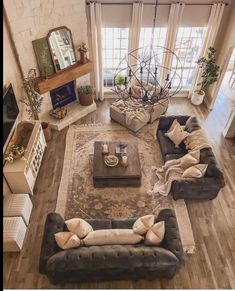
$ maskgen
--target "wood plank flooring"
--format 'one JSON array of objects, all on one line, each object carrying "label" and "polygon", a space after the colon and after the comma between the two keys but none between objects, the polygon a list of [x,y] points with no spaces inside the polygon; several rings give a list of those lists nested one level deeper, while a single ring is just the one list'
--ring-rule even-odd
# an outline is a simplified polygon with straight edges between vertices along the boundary
[{"label": "wood plank flooring", "polygon": [[[55,210],[57,194],[62,171],[65,140],[67,129],[53,133],[53,139],[48,144],[39,173],[35,188],[35,192],[32,198],[33,204],[33,209],[23,249],[20,253],[5,253],[3,258],[4,268],[4,289],[75,289],[165,289],[194,289],[235,288],[235,143],[234,139],[225,139],[221,133],[226,121],[226,109],[230,106],[225,106],[226,100],[219,100],[211,113],[203,105],[193,108],[188,99],[172,98],[166,115],[177,114],[183,114],[196,115],[203,125],[213,146],[213,150],[224,173],[226,185],[221,191],[216,199],[209,201],[187,201],[187,205],[197,248],[195,254],[189,256],[184,267],[180,269],[172,280],[160,280],[148,281],[144,280],[91,283],[56,285],[51,285],[45,276],[39,274],[38,269],[39,257],[44,224],[47,214]],[[110,123],[108,107],[113,100],[107,99],[103,102],[97,102],[97,110],[76,123]]]}]

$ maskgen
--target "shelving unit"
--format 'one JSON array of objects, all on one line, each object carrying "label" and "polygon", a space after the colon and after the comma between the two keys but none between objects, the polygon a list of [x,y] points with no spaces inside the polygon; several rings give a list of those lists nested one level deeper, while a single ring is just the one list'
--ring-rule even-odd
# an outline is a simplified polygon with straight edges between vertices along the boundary
[{"label": "shelving unit", "polygon": [[41,163],[44,152],[47,145],[45,139],[41,125],[40,121],[34,121],[34,127],[29,140],[25,153],[23,157],[19,159],[14,161],[13,163],[7,162],[6,163],[3,170],[4,175],[10,188],[13,193],[29,193],[33,196],[33,190]]}]

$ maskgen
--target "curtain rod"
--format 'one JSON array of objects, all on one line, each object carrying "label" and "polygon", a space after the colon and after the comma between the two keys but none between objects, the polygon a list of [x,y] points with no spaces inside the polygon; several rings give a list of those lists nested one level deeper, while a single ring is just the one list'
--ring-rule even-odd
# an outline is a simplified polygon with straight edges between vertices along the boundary
[{"label": "curtain rod", "polygon": [[[218,4],[216,3],[207,3],[209,4],[204,3],[200,4],[201,3],[196,4],[198,3],[185,3],[186,6],[210,6],[214,4]],[[97,3],[101,3],[101,5],[131,5],[136,2],[130,3],[124,3],[118,2],[120,3],[115,3],[109,2],[111,3],[106,2],[106,3],[97,2]],[[173,3],[159,3],[158,6],[169,6]],[[155,6],[155,3],[143,3],[143,5],[150,5]],[[86,2],[86,5],[90,5],[88,4],[93,3],[96,1],[89,1],[91,2]],[[224,3],[226,7],[227,5],[228,7],[228,3]]]}]

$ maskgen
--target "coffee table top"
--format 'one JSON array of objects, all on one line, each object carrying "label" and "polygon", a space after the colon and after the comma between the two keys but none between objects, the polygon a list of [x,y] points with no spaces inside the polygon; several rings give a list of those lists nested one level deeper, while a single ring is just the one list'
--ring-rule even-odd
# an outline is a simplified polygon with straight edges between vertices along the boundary
[{"label": "coffee table top", "polygon": [[114,167],[108,167],[104,162],[104,156],[102,153],[102,145],[107,142],[109,149],[109,155],[115,155],[115,147],[121,142],[114,142],[98,141],[94,143],[94,155],[93,174],[93,178],[102,178],[106,179],[121,178],[140,178],[141,176],[140,159],[139,161],[138,147],[137,143],[133,142],[128,142],[127,152],[128,160],[128,167],[123,167],[120,162],[120,158],[118,165]]}]

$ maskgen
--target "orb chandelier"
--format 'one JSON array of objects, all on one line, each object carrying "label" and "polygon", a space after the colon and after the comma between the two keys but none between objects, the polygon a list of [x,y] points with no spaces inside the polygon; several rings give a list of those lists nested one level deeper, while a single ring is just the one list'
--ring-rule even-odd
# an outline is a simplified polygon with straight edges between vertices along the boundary
[{"label": "orb chandelier", "polygon": [[[160,100],[169,98],[177,94],[182,89],[182,66],[179,57],[171,50],[166,47],[160,46],[154,46],[154,32],[156,24],[156,20],[158,0],[156,0],[154,12],[153,26],[152,28],[150,45],[135,49],[127,54],[120,62],[115,71],[114,78],[114,86],[113,90],[118,95],[118,99],[122,99],[126,106],[130,108],[153,108],[154,105],[158,103],[162,103]],[[169,66],[163,65],[168,62]],[[169,60],[166,62],[163,60]]]}]

